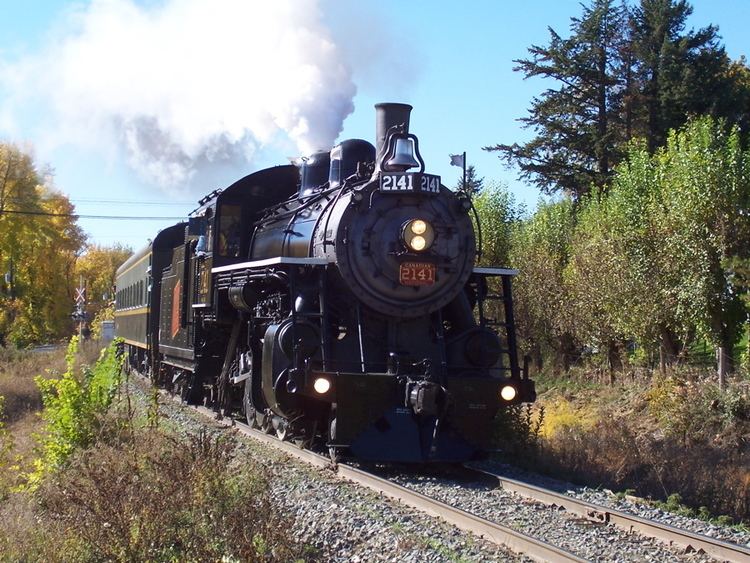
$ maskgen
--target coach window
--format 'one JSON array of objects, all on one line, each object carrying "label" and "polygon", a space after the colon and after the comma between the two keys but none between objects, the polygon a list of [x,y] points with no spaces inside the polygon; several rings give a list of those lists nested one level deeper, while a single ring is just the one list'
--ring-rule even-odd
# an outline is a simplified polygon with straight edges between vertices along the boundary
[{"label": "coach window", "polygon": [[219,219],[220,223],[218,240],[219,250],[219,255],[227,257],[235,257],[239,256],[240,250],[240,238],[241,205],[235,205],[225,204],[220,207]]}]

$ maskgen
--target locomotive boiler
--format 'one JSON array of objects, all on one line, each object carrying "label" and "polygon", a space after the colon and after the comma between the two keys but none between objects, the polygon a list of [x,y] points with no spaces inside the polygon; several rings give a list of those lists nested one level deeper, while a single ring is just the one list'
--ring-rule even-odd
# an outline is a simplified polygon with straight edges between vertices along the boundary
[{"label": "locomotive boiler", "polygon": [[[125,302],[118,296],[116,326],[128,345],[128,364],[179,390],[186,400],[210,402],[219,410],[242,409],[249,423],[284,438],[326,444],[334,458],[343,453],[362,459],[411,462],[468,460],[489,448],[493,420],[499,408],[535,399],[534,386],[518,363],[511,291],[513,269],[476,266],[478,245],[471,216],[471,198],[446,188],[438,176],[427,173],[417,138],[409,129],[411,106],[403,104],[376,105],[376,145],[360,139],[346,140],[330,150],[317,152],[291,165],[261,170],[205,197],[186,221],[165,230],[117,271]],[[138,304],[126,300],[131,284],[141,287]]]}]

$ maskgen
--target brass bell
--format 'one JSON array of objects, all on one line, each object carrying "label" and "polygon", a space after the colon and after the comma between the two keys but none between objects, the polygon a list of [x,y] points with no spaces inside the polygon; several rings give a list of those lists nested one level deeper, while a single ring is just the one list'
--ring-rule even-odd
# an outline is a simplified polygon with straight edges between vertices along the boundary
[{"label": "brass bell", "polygon": [[395,141],[395,149],[393,155],[385,164],[386,169],[391,170],[399,170],[404,171],[410,168],[421,166],[414,156],[415,152],[414,140],[411,138],[397,138]]}]

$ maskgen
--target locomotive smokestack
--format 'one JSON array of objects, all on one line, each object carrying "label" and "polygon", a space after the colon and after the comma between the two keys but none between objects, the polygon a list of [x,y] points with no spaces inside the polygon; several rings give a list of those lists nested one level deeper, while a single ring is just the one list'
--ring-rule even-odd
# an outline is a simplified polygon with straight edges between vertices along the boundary
[{"label": "locomotive smokestack", "polygon": [[408,104],[396,103],[380,103],[375,105],[376,111],[376,130],[377,146],[376,162],[379,163],[383,152],[387,133],[391,126],[404,124],[406,134],[409,130],[409,119],[412,106]]}]

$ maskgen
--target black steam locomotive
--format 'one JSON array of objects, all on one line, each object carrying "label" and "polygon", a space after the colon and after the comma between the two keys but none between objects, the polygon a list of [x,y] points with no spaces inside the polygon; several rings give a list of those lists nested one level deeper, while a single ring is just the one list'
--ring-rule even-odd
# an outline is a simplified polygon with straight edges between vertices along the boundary
[{"label": "black steam locomotive", "polygon": [[249,423],[281,437],[326,444],[334,457],[342,452],[363,459],[410,462],[467,460],[488,447],[493,419],[502,406],[535,399],[534,384],[518,364],[511,295],[512,269],[475,267],[477,248],[468,196],[448,190],[437,175],[426,174],[417,137],[409,132],[409,104],[377,104],[377,148],[365,140],[346,140],[328,152],[318,152],[294,164],[261,170],[204,197],[187,221],[162,230],[147,247],[134,254],[117,272],[116,331],[126,342],[127,365],[180,392],[187,402],[208,402],[220,410],[243,409]]}]

